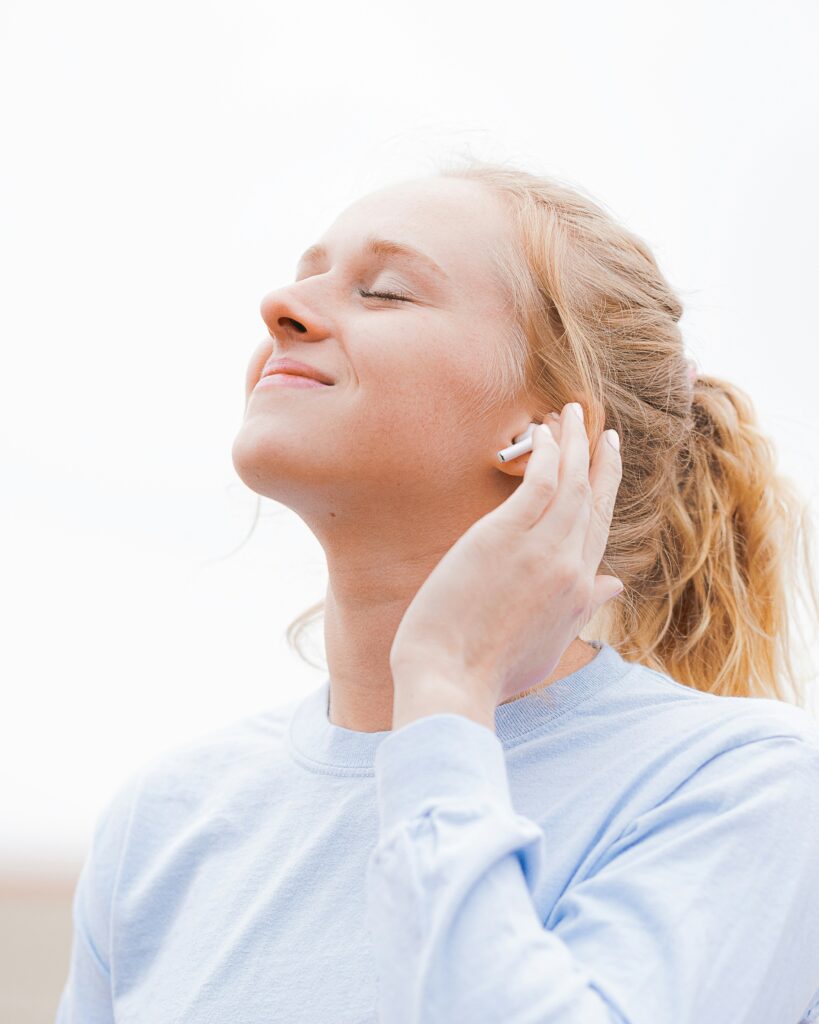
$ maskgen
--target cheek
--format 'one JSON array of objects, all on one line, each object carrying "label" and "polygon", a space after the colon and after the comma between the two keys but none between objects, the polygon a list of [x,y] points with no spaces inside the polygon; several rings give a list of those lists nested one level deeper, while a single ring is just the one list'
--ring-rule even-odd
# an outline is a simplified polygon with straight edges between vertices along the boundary
[{"label": "cheek", "polygon": [[456,324],[442,324],[438,316],[407,317],[406,323],[385,324],[383,329],[368,329],[366,343],[360,346],[356,362],[360,359],[362,375],[366,373],[369,382],[406,381],[417,387],[452,389],[453,382],[468,381],[479,372],[480,362],[479,349],[475,341]]},{"label": "cheek", "polygon": [[271,354],[273,349],[273,341],[272,339],[261,342],[253,352],[248,364],[245,377],[245,390],[248,395],[259,379],[263,366]]},{"label": "cheek", "polygon": [[475,393],[483,383],[486,373],[474,349],[464,337],[414,331],[392,337],[389,341],[383,336],[356,359],[363,415],[380,430],[389,429],[414,432],[419,439],[436,435],[457,433],[470,416],[475,404]]}]

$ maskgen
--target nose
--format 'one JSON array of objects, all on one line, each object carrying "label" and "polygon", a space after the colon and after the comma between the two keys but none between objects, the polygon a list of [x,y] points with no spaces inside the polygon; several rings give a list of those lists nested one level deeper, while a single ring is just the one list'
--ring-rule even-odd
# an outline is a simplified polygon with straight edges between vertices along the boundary
[{"label": "nose", "polygon": [[275,338],[299,337],[308,340],[317,340],[326,335],[327,331],[324,321],[312,306],[308,306],[303,298],[295,294],[293,287],[276,289],[264,296],[260,304],[260,312],[271,336]]}]

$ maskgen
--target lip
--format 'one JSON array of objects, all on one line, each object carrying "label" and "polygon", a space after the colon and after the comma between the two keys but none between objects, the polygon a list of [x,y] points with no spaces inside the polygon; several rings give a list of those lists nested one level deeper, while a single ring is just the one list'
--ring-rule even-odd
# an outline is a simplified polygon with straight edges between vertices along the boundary
[{"label": "lip", "polygon": [[252,390],[274,387],[315,388],[325,389],[331,386],[313,378],[279,371],[262,376]]},{"label": "lip", "polygon": [[281,373],[313,379],[325,385],[333,385],[334,381],[320,370],[308,364],[288,358],[278,358],[267,361],[262,372],[262,378],[272,374],[277,374]]}]

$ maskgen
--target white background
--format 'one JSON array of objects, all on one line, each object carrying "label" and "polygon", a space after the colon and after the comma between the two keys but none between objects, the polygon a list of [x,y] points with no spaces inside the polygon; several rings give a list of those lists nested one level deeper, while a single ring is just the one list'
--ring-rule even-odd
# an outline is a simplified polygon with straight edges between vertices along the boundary
[{"label": "white background", "polygon": [[649,242],[687,308],[682,322],[689,351],[705,371],[729,378],[748,391],[788,473],[814,503],[819,482],[816,307],[819,156],[817,152],[817,8],[813,2],[540,3],[284,4],[253,2],[5,2],[0,10],[2,358],[0,381],[0,600],[2,697],[0,867],[50,871],[82,861],[96,815],[119,784],[152,754],[311,689],[323,677],[287,649],[283,630],[299,611],[325,595],[322,549],[294,513],[267,500],[253,540],[229,559],[252,522],[257,497],[235,476],[229,449],[243,417],[246,360],[265,333],[258,306],[265,292],[292,279],[296,258],[350,201],[387,182],[429,173],[436,158],[466,151],[575,181]]}]

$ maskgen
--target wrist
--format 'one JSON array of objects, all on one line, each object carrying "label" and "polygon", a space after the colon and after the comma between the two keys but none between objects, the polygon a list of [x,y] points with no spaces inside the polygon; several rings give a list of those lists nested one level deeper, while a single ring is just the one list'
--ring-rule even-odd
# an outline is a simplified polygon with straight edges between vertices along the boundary
[{"label": "wrist", "polygon": [[441,713],[460,714],[495,732],[495,708],[457,685],[449,678],[445,678],[437,674],[426,673],[398,678],[394,675],[392,729],[395,730],[419,718]]}]

